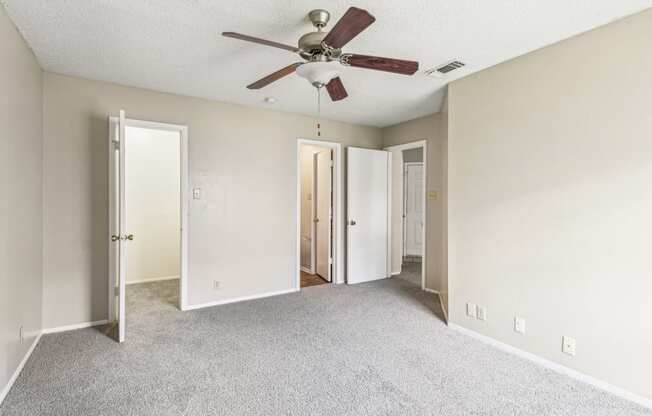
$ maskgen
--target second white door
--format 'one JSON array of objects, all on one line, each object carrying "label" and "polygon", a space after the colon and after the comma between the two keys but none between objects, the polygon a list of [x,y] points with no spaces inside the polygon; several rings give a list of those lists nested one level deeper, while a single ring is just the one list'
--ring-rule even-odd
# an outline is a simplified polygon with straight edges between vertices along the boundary
[{"label": "second white door", "polygon": [[325,150],[314,155],[315,167],[315,220],[315,248],[316,254],[315,258],[316,268],[316,273],[324,279],[330,282],[332,278],[331,276],[332,224],[332,150]]},{"label": "second white door", "polygon": [[405,242],[404,246],[406,255],[415,256],[421,256],[423,252],[424,203],[423,202],[424,196],[423,163],[405,163],[405,170],[404,186],[405,192]]},{"label": "second white door", "polygon": [[388,256],[389,218],[390,209],[389,205],[390,163],[389,152],[385,151],[355,148],[349,147],[347,151],[347,179],[348,243],[348,251],[347,256],[348,266],[347,283],[356,283],[387,278],[389,274]]}]

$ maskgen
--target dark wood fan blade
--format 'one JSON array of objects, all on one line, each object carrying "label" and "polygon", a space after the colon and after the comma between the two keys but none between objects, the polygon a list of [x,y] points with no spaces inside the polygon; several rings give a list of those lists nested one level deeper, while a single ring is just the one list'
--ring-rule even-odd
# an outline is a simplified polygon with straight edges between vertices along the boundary
[{"label": "dark wood fan blade", "polygon": [[279,70],[251,84],[246,87],[249,89],[260,89],[294,72],[295,72],[296,68],[303,64],[303,62],[299,62],[290,65]]},{"label": "dark wood fan blade", "polygon": [[347,11],[323,40],[324,43],[333,48],[337,49],[341,48],[365,29],[375,21],[375,18],[365,10],[354,7],[350,7]]},{"label": "dark wood fan blade", "polygon": [[334,101],[339,101],[349,96],[340,78],[338,77],[331,80],[326,86],[326,88],[333,102]]},{"label": "dark wood fan blade", "polygon": [[371,69],[395,73],[407,75],[412,75],[419,69],[419,63],[415,61],[411,61],[387,58],[353,54],[346,54],[341,56],[340,60],[345,65],[356,67]]},{"label": "dark wood fan blade", "polygon": [[288,45],[283,44],[276,42],[263,39],[246,35],[233,32],[223,32],[222,34],[223,36],[242,40],[282,49],[294,52],[300,52],[299,48]]}]

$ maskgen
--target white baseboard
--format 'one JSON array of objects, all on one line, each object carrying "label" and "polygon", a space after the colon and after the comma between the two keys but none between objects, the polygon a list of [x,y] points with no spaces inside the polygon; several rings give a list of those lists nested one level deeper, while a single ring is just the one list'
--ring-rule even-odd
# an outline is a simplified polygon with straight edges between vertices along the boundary
[{"label": "white baseboard", "polygon": [[432,293],[439,295],[439,291],[433,290],[435,289],[423,288],[423,290],[427,292]]},{"label": "white baseboard", "polygon": [[125,282],[127,286],[128,285],[144,283],[152,282],[170,280],[178,279],[180,278],[179,274],[174,276],[165,276],[146,279],[139,279]]},{"label": "white baseboard", "polygon": [[310,268],[308,268],[304,266],[300,266],[300,270],[306,273],[310,274],[314,274],[313,270]]},{"label": "white baseboard", "polygon": [[11,377],[0,393],[0,403],[1,405],[7,395],[20,374],[26,363],[40,340],[42,333],[39,333],[34,340],[31,345],[27,352],[19,364]]},{"label": "white baseboard", "polygon": [[94,321],[58,327],[49,328],[42,331],[43,334],[49,334],[62,332],[91,327],[107,324],[109,320],[104,320]]},{"label": "white baseboard", "polygon": [[399,272],[391,272],[390,276],[394,276],[402,274],[401,273],[401,271],[397,271]]},{"label": "white baseboard", "polygon": [[258,299],[281,295],[297,292],[300,290],[293,287],[293,289],[278,291],[264,293],[260,294],[229,299],[216,301],[193,305],[187,305],[184,310],[192,310],[205,308],[215,306],[239,302]]},{"label": "white baseboard", "polygon": [[641,396],[593,377],[534,354],[517,348],[487,336],[453,323],[448,323],[449,327],[459,332],[486,343],[506,352],[520,357],[533,362],[554,371],[568,376],[579,381],[590,385],[624,399],[638,404],[644,407],[652,409],[652,400]]}]

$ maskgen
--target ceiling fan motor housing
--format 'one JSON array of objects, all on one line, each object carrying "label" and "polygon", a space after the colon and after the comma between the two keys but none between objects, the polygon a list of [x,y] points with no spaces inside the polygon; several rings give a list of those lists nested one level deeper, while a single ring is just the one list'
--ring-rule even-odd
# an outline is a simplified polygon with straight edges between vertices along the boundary
[{"label": "ceiling fan motor housing", "polygon": [[300,51],[300,55],[305,59],[311,61],[329,61],[336,58],[341,54],[341,50],[337,49],[330,49],[326,50],[323,45],[323,40],[329,33],[322,30],[327,24],[330,18],[330,13],[322,9],[317,9],[309,12],[308,16],[313,25],[317,28],[317,31],[306,33],[299,39],[298,44]]},{"label": "ceiling fan motor housing", "polygon": [[341,49],[330,49],[326,50],[323,45],[323,40],[328,34],[328,32],[318,31],[305,34],[299,39],[298,46],[300,50],[299,54],[306,60],[329,60],[336,59],[341,53]]}]

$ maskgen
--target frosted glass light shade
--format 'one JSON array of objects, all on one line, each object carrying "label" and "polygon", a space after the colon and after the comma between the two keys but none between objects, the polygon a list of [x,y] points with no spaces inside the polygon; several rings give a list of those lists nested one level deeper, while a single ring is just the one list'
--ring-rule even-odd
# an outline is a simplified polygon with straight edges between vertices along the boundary
[{"label": "frosted glass light shade", "polygon": [[311,84],[324,85],[328,84],[331,80],[339,75],[339,64],[336,62],[308,62],[298,67],[296,70],[297,75],[308,80]]}]

